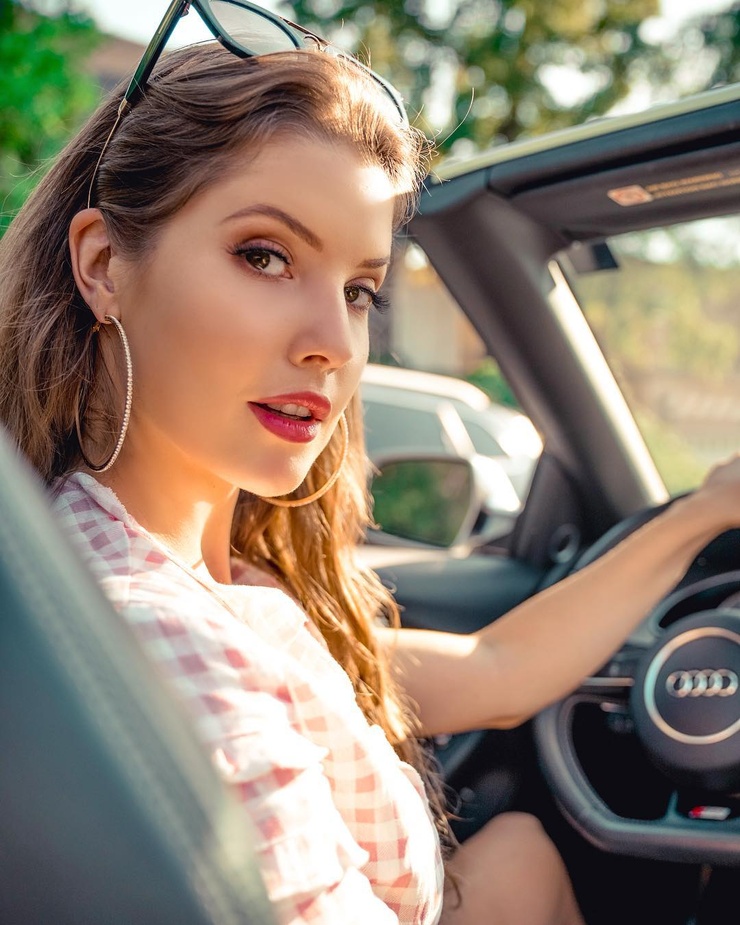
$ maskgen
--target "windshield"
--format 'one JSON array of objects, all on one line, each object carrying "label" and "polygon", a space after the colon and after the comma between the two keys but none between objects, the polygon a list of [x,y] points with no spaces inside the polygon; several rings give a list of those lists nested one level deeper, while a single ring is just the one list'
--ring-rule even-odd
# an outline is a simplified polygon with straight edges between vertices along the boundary
[{"label": "windshield", "polygon": [[657,467],[671,494],[696,487],[712,464],[740,448],[740,218],[733,215],[617,237],[607,241],[618,268],[579,275],[575,280],[576,294],[632,410]]}]

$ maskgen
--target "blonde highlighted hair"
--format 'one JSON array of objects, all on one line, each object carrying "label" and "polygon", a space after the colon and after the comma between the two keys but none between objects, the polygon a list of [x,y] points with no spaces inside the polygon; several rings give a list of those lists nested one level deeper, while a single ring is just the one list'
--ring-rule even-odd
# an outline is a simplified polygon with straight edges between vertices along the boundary
[{"label": "blonde highlighted hair", "polygon": [[[145,262],[163,226],[190,198],[279,135],[350,143],[363,159],[384,169],[397,190],[397,225],[401,225],[413,210],[427,165],[428,143],[416,129],[401,126],[390,102],[372,81],[350,63],[320,52],[298,51],[241,60],[211,43],[173,52],[160,61],[140,102],[121,122],[104,153],[91,190],[91,203],[102,212],[114,248],[124,257]],[[59,157],[13,222],[0,245],[0,420],[47,485],[84,466],[75,429],[75,410],[82,394],[107,387],[90,333],[93,317],[73,281],[67,235],[73,215],[85,208],[95,167],[115,118],[123,87],[113,92]],[[430,798],[445,843],[449,838],[439,788],[428,768],[411,714],[402,700],[373,634],[377,620],[398,626],[398,609],[391,595],[374,574],[358,568],[351,554],[370,521],[361,407],[357,395],[346,412],[352,438],[341,477],[323,498],[303,508],[284,510],[242,492],[233,522],[232,543],[245,559],[274,574],[305,609],[353,683],[358,702],[370,722],[382,726],[398,753],[426,776]],[[301,491],[307,493],[322,485],[339,461],[341,439],[337,433],[314,465]],[[119,421],[102,422],[115,435]],[[96,407],[116,406],[98,398]]]}]

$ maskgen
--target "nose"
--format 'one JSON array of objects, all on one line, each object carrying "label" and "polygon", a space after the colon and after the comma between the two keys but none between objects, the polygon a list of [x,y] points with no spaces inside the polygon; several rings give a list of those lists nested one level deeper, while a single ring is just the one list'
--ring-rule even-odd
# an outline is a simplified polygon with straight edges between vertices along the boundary
[{"label": "nose", "polygon": [[316,365],[326,370],[339,369],[355,357],[365,347],[366,325],[360,318],[354,317],[345,299],[343,287],[338,290],[332,286],[314,290],[307,294],[306,302],[301,308],[301,323],[290,345],[290,361],[298,366]]}]

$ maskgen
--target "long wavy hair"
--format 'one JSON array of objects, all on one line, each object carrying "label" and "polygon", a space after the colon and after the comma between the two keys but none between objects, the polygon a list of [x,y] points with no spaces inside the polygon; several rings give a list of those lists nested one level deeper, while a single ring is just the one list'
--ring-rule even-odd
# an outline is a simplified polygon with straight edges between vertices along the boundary
[{"label": "long wavy hair", "polygon": [[[290,52],[242,60],[211,43],[169,53],[158,65],[143,98],[121,122],[107,147],[90,190],[96,164],[115,119],[124,84],[112,93],[58,158],[12,223],[0,245],[0,419],[47,485],[84,466],[74,421],[81,395],[114,389],[90,335],[91,312],[74,283],[67,237],[72,217],[90,202],[102,212],[114,247],[127,259],[144,260],[168,220],[194,195],[278,135],[350,143],[367,163],[382,166],[397,190],[396,222],[400,226],[413,211],[428,161],[429,145],[418,130],[401,127],[391,103],[356,66],[320,52]],[[392,596],[372,572],[359,569],[351,552],[371,521],[360,401],[356,395],[347,411],[351,440],[341,477],[323,498],[303,508],[283,510],[242,491],[233,521],[232,542],[244,559],[272,573],[302,605],[353,683],[359,705],[370,722],[380,725],[401,757],[423,773],[444,846],[452,845],[437,777],[429,769],[412,713],[404,703],[373,633],[378,620],[397,627],[400,615]],[[341,437],[336,433],[296,494],[307,494],[322,485],[339,462]],[[95,422],[114,436],[121,424],[114,419]],[[98,393],[96,408],[118,407]]]}]

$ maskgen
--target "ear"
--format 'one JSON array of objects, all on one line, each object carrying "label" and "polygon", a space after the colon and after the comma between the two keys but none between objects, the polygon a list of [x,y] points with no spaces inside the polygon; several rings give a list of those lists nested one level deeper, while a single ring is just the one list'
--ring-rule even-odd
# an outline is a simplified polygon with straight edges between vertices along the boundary
[{"label": "ear", "polygon": [[107,314],[118,317],[115,289],[109,270],[111,255],[110,240],[102,214],[98,209],[88,208],[77,213],[71,221],[68,238],[73,272],[77,287],[93,313],[97,321],[103,323]]}]

